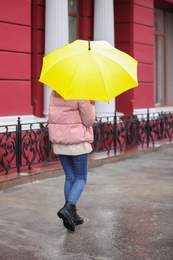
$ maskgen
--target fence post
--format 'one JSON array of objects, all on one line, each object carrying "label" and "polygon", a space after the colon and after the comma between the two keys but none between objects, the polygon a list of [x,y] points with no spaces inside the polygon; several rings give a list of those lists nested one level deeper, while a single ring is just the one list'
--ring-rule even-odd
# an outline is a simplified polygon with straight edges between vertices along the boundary
[{"label": "fence post", "polygon": [[146,128],[147,136],[147,147],[149,147],[149,143],[150,133],[150,120],[149,111],[149,107],[147,110],[147,124]]},{"label": "fence post", "polygon": [[21,161],[21,124],[20,117],[18,117],[16,129],[16,161],[17,173],[20,173]]},{"label": "fence post", "polygon": [[117,122],[116,109],[114,112],[114,119],[113,134],[113,140],[114,148],[114,152],[116,155],[117,145]]}]

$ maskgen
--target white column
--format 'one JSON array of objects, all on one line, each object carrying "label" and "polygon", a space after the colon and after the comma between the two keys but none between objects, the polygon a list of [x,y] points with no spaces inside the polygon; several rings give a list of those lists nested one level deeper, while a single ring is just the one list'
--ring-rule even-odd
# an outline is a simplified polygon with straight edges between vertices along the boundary
[{"label": "white column", "polygon": [[[69,42],[68,16],[68,1],[66,0],[46,0],[46,7],[45,28],[45,55],[52,51],[56,49],[65,46],[63,45]],[[48,112],[48,107],[50,94],[52,90],[51,88],[45,85],[44,88],[44,115],[47,116]]]},{"label": "white column", "polygon": [[[114,46],[114,15],[113,4],[113,0],[95,0],[94,3],[94,40],[105,40],[107,41]],[[96,115],[99,116],[110,116],[114,114],[115,106],[115,98],[108,103],[102,102],[96,102]]]}]

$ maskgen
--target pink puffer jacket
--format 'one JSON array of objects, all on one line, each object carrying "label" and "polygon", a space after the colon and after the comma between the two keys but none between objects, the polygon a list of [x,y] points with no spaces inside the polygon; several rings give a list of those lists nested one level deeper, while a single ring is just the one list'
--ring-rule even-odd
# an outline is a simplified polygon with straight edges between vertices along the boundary
[{"label": "pink puffer jacket", "polygon": [[64,144],[77,144],[85,141],[91,143],[93,142],[93,130],[92,126],[95,121],[95,106],[90,104],[90,101],[84,100],[71,100],[65,101],[62,97],[58,96],[55,97],[53,94],[51,94],[49,106],[48,122],[49,136],[50,139],[53,144],[59,143]]}]

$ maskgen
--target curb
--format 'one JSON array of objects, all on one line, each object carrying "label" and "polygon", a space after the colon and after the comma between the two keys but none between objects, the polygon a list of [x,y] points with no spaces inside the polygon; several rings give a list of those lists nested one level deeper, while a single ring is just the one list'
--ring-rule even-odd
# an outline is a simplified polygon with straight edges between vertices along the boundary
[{"label": "curb", "polygon": [[101,166],[105,164],[114,163],[118,161],[125,160],[133,158],[137,156],[141,156],[141,155],[153,152],[157,152],[158,150],[162,150],[166,149],[173,148],[173,143],[169,144],[165,144],[160,146],[154,147],[152,147],[146,148],[142,150],[134,151],[123,154],[116,155],[112,156],[107,157],[109,158],[98,159],[97,161],[97,159],[90,162],[89,168],[93,168]]}]

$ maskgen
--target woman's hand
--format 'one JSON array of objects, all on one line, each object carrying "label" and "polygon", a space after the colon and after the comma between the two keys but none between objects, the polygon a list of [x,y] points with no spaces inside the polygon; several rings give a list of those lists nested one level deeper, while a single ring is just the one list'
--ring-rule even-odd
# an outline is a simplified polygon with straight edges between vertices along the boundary
[{"label": "woman's hand", "polygon": [[90,104],[95,105],[95,101],[94,100],[90,100]]}]

